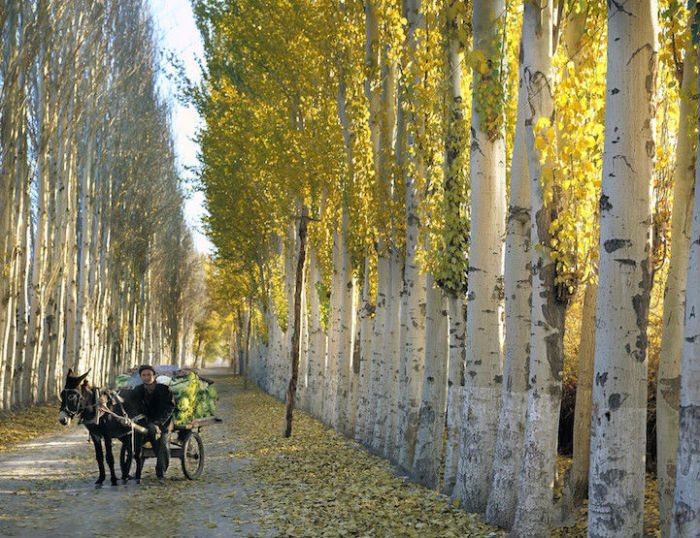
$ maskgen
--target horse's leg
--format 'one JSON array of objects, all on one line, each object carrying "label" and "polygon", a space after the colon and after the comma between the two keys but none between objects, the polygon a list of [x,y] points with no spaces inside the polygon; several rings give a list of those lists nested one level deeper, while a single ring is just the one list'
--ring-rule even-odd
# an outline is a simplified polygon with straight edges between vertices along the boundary
[{"label": "horse's leg", "polygon": [[95,448],[95,452],[96,460],[98,465],[99,473],[99,477],[95,483],[99,486],[104,482],[105,478],[104,456],[102,446],[101,439],[98,435],[91,433],[90,436],[92,441]]},{"label": "horse's leg", "polygon": [[123,448],[121,449],[126,453],[126,457],[123,462],[120,456],[120,463],[122,476],[122,480],[125,484],[131,476],[129,475],[133,459],[132,444],[132,436],[130,435],[122,439]]},{"label": "horse's leg", "polygon": [[112,438],[108,436],[104,436],[105,450],[105,454],[107,463],[109,467],[110,473],[111,485],[116,486],[117,484],[117,477],[115,471],[114,461],[114,457],[112,449]]},{"label": "horse's leg", "polygon": [[144,466],[143,445],[145,441],[145,437],[140,434],[136,434],[135,442],[135,446],[134,457],[136,460],[136,472],[135,477],[137,483],[140,483],[143,466]]}]

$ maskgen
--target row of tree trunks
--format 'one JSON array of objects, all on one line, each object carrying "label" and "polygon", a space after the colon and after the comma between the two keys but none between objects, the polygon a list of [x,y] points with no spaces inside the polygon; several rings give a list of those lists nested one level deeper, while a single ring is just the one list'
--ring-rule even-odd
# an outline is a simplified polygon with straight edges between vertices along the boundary
[{"label": "row of tree trunks", "polygon": [[[322,399],[307,392],[307,408],[342,432],[394,462],[414,480],[452,495],[460,504],[518,535],[547,535],[554,521],[553,492],[563,364],[564,321],[570,290],[559,274],[552,246],[552,230],[563,200],[551,155],[543,155],[536,141],[549,128],[556,130],[555,87],[552,64],[561,29],[561,5],[524,5],[518,112],[513,152],[507,225],[505,215],[505,143],[502,128],[495,129],[479,103],[485,97],[475,88],[472,109],[470,258],[465,340],[464,299],[440,289],[434,275],[422,272],[417,256],[422,227],[425,167],[421,150],[422,119],[411,117],[404,156],[411,164],[406,179],[406,258],[397,257],[393,239],[376,241],[376,275],[365,259],[362,294],[355,288],[347,252],[345,207],[334,242],[334,270],[327,337],[312,299],[309,353],[308,387],[325,382]],[[654,95],[656,62],[656,4],[649,0],[634,5],[609,4],[608,85],[606,108],[606,139],[601,200],[600,284],[593,275],[585,288],[580,346],[573,465],[560,509],[564,520],[589,492],[589,534],[592,536],[634,536],[642,533],[646,390],[647,319],[652,277],[650,268],[651,194],[654,147]],[[690,483],[696,464],[692,442],[696,419],[693,291],[685,285],[684,259],[690,256],[690,271],[696,266],[688,234],[694,166],[689,136],[680,136],[673,223],[674,245],[667,288],[661,370],[659,385],[659,423],[665,437],[680,437],[678,448],[668,442],[660,451],[660,490],[663,533],[694,535],[696,490]],[[395,143],[383,124],[387,93],[393,77],[377,38],[374,2],[365,3],[367,48],[367,100],[376,179],[380,184],[387,179],[384,152]],[[505,7],[474,1],[473,24],[475,45],[493,65],[499,62],[498,40],[490,38]],[[414,59],[423,37],[421,3],[406,1],[408,62]],[[586,18],[579,13],[562,39],[573,62]],[[417,86],[423,82],[415,62],[406,67],[404,83]],[[678,307],[686,299],[685,341],[681,340]],[[683,86],[688,92],[695,59],[688,57]],[[445,471],[441,485],[439,473],[445,433]],[[459,51],[453,51],[450,75],[458,71]],[[398,91],[399,132],[405,94]],[[369,278],[376,284],[376,305],[371,305]],[[321,281],[312,253],[312,281]],[[681,106],[685,120],[692,114],[687,103]],[[505,331],[500,313],[505,295]],[[462,100],[456,88],[449,98]],[[378,85],[379,65],[386,68]],[[681,342],[684,376],[680,377]],[[500,356],[505,332],[505,359]]]},{"label": "row of tree trunks", "polygon": [[[0,179],[0,411],[55,398],[67,367],[82,371],[92,368],[91,381],[101,384],[112,382],[116,373],[139,360],[148,360],[167,338],[177,342],[167,362],[181,363],[193,320],[184,315],[183,297],[201,276],[189,236],[184,227],[166,110],[155,92],[154,44],[150,40],[150,19],[139,4],[52,2],[15,2],[3,9],[0,123],[1,148]],[[174,261],[167,268],[182,268],[166,285],[160,258],[165,250],[173,254]],[[163,321],[167,311],[179,326],[173,333]],[[124,94],[123,87],[142,88],[138,93]],[[151,141],[145,148],[139,140]]]}]

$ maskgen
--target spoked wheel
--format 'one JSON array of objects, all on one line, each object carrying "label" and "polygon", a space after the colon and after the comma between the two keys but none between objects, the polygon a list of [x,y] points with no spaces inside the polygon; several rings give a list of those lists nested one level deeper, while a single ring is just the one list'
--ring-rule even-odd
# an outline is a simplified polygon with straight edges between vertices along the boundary
[{"label": "spoked wheel", "polygon": [[193,480],[197,479],[201,474],[204,466],[204,449],[202,440],[198,433],[194,432],[189,432],[184,439],[182,447],[182,455],[181,460],[183,472],[186,478]]}]

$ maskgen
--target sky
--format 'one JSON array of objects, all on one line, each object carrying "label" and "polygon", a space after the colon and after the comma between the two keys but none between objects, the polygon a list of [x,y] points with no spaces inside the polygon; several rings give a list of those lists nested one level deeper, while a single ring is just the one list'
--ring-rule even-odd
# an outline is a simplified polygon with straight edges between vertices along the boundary
[{"label": "sky", "polygon": [[[198,129],[203,123],[195,108],[182,106],[175,97],[177,91],[173,82],[161,75],[160,83],[162,96],[170,98],[172,112],[172,127],[178,168],[185,181],[185,193],[187,197],[185,204],[185,218],[192,232],[195,248],[201,253],[211,253],[214,248],[204,234],[201,219],[206,215],[203,193],[194,191],[195,176],[188,168],[198,166],[197,154],[198,146],[194,140]],[[165,59],[173,52],[183,63],[187,76],[194,81],[199,81],[201,77],[199,62],[203,57],[203,48],[201,38],[194,21],[190,0],[149,0],[151,10],[155,24],[155,34],[158,45],[162,53],[162,67],[165,72],[174,72]]]}]

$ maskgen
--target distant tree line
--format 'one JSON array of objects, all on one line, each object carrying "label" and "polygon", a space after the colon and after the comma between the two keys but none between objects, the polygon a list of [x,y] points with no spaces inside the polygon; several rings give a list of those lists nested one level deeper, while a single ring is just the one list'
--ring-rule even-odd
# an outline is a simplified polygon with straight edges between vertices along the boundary
[{"label": "distant tree line", "polygon": [[55,398],[69,366],[80,373],[92,368],[90,379],[97,384],[110,383],[118,372],[139,362],[183,362],[189,352],[193,327],[204,293],[202,268],[183,217],[182,197],[171,136],[168,104],[158,95],[157,61],[152,22],[145,2],[67,0],[3,1],[0,9],[0,411]]}]

